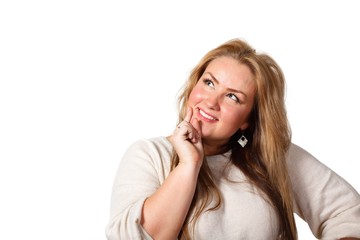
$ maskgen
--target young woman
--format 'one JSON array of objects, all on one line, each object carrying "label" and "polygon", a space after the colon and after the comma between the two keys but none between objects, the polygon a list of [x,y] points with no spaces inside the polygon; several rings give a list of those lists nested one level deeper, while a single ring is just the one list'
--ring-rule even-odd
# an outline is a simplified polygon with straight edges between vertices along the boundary
[{"label": "young woman", "polygon": [[110,220],[106,229],[107,239],[297,239],[294,212],[307,221],[314,235],[319,238],[334,239],[349,237],[360,237],[360,196],[348,183],[301,148],[291,143],[291,135],[284,102],[284,79],[281,69],[269,55],[256,53],[246,42],[236,39],[225,43],[207,53],[191,73],[179,99],[179,122],[171,136],[140,140],[130,146],[122,159],[114,184],[113,189]]}]

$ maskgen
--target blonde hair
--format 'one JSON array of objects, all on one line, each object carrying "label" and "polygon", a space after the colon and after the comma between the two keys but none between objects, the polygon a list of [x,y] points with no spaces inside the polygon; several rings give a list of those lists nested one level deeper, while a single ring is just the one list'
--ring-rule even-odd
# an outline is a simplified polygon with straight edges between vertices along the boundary
[{"label": "blonde hair", "polygon": [[[208,52],[195,67],[191,72],[179,98],[179,122],[183,121],[186,111],[186,107],[192,90],[211,61],[222,56],[231,57],[248,66],[253,74],[256,87],[254,106],[250,115],[250,126],[245,130],[245,134],[249,141],[245,148],[241,148],[236,142],[239,137],[239,131],[234,135],[228,144],[232,150],[231,161],[236,166],[245,174],[250,182],[260,189],[265,199],[272,205],[276,212],[280,223],[279,239],[297,239],[297,234],[293,211],[290,184],[285,161],[285,157],[291,141],[291,133],[286,114],[285,101],[285,81],[281,69],[271,57],[265,54],[258,54],[249,44],[239,39],[233,39]],[[205,160],[199,174],[195,195],[183,227],[179,235],[179,239],[190,239],[190,230],[195,224],[202,212],[217,209],[221,204],[221,198],[219,192],[212,178],[211,172]],[[174,151],[172,159],[172,170],[180,163],[177,155]],[[216,205],[208,206],[213,201]]]}]

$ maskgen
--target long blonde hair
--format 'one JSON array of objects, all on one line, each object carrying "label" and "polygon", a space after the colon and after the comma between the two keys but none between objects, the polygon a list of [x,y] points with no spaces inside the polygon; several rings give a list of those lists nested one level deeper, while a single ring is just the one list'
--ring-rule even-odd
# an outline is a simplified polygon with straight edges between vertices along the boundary
[{"label": "long blonde hair", "polygon": [[[235,133],[228,144],[232,150],[231,161],[236,166],[245,174],[250,182],[260,189],[265,199],[272,205],[276,212],[280,223],[279,239],[297,239],[297,234],[293,211],[290,184],[285,161],[285,157],[291,141],[291,133],[287,118],[284,99],[285,95],[285,82],[283,74],[280,68],[274,60],[266,54],[260,54],[253,50],[249,44],[239,39],[233,39],[208,52],[195,67],[191,72],[179,98],[179,123],[183,120],[190,94],[196,84],[211,61],[222,56],[231,57],[248,66],[253,74],[256,87],[256,93],[254,106],[250,115],[250,126],[245,130],[245,134],[249,141],[245,148],[240,148],[236,141],[240,137],[240,132]],[[221,198],[218,189],[214,183],[211,172],[205,160],[199,174],[196,191],[188,214],[179,236],[180,239],[190,239],[190,230],[195,224],[202,212],[217,209],[221,204]],[[175,168],[180,161],[175,151],[173,155],[171,169]],[[216,205],[208,206],[213,201]]]}]

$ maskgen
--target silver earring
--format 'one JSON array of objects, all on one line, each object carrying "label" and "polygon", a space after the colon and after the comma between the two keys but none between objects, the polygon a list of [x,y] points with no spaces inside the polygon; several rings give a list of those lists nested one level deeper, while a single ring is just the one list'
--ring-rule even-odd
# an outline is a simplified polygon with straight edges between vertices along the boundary
[{"label": "silver earring", "polygon": [[244,148],[248,141],[246,137],[243,135],[242,135],[238,141],[239,144]]}]

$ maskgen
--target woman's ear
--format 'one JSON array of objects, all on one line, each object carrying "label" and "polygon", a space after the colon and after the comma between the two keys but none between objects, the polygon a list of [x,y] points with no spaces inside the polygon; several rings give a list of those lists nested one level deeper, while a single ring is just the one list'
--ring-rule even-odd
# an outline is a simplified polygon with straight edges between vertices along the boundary
[{"label": "woman's ear", "polygon": [[249,126],[249,122],[244,122],[240,127],[240,131],[245,131]]}]

